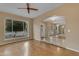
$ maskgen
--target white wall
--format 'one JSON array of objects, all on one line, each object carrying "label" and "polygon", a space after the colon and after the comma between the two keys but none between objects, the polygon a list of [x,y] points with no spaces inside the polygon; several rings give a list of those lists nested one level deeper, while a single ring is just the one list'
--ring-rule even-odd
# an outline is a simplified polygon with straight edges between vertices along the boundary
[{"label": "white wall", "polygon": [[34,35],[34,39],[36,40],[40,40],[40,22],[38,21],[34,21],[34,25],[33,23],[34,27],[33,25],[34,29],[33,27],[34,31],[34,33],[33,31]]}]

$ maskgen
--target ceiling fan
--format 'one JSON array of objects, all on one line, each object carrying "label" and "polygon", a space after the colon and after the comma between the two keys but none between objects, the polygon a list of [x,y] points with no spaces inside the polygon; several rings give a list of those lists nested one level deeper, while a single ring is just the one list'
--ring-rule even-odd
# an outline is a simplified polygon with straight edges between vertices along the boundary
[{"label": "ceiling fan", "polygon": [[20,9],[27,9],[28,14],[29,14],[31,10],[37,11],[39,9],[33,8],[30,7],[30,3],[26,3],[27,8],[17,8]]}]

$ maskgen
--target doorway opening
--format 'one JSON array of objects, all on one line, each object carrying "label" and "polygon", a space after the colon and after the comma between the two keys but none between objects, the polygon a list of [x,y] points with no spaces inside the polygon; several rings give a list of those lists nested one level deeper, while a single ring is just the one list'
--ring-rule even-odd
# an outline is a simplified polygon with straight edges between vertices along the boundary
[{"label": "doorway opening", "polygon": [[51,17],[50,17],[44,20],[44,21],[46,25],[46,31],[45,29],[46,35],[45,33],[46,36],[46,40],[45,38],[46,42],[52,43],[56,45],[62,45],[63,40],[64,42],[65,36],[65,17],[63,16],[53,16]]}]

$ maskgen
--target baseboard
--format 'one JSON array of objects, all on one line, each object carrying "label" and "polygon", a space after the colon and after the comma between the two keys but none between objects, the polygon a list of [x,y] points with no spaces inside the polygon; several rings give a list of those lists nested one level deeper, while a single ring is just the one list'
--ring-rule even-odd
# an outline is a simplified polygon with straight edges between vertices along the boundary
[{"label": "baseboard", "polygon": [[[72,51],[79,52],[79,50],[74,49],[67,47],[61,46],[48,42],[45,41],[45,43],[51,44],[59,47],[67,49]],[[43,40],[42,42],[44,42]],[[39,40],[38,39],[38,41],[39,41]]]},{"label": "baseboard", "polygon": [[79,52],[79,50],[74,49],[67,47],[63,47],[69,50],[76,51],[74,52]]},{"label": "baseboard", "polygon": [[1,46],[10,44],[19,42],[26,41],[30,40],[31,39],[26,39],[28,40],[24,39],[22,40],[11,40],[9,41],[8,39],[8,42],[6,41],[1,42],[0,45]]}]

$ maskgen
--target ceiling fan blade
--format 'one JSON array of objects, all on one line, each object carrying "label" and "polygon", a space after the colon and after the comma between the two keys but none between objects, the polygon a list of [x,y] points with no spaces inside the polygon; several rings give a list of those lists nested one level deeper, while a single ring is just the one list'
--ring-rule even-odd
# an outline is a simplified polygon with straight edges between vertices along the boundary
[{"label": "ceiling fan blade", "polygon": [[28,15],[30,13],[29,4],[30,3],[25,4],[27,5],[27,7]]},{"label": "ceiling fan blade", "polygon": [[29,4],[29,3],[26,3],[27,7],[28,9],[30,5]]},{"label": "ceiling fan blade", "polygon": [[30,12],[29,7],[28,9],[27,7],[28,15]]},{"label": "ceiling fan blade", "polygon": [[17,8],[20,9],[28,9],[26,8]]},{"label": "ceiling fan blade", "polygon": [[39,9],[33,8],[28,8],[31,10],[36,10],[37,11]]}]

